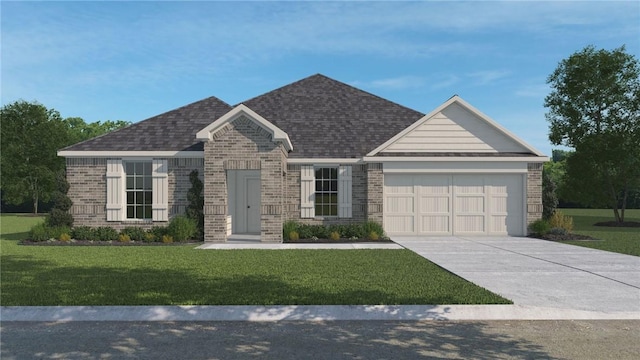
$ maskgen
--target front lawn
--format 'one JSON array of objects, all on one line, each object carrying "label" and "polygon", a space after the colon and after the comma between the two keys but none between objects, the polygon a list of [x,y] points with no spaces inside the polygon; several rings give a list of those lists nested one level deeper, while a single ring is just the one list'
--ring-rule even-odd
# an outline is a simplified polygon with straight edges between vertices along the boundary
[{"label": "front lawn", "polygon": [[196,250],[193,245],[162,247],[145,247],[21,246],[16,243],[25,237],[30,226],[42,220],[37,218],[3,214],[1,218],[1,268],[0,302],[3,306],[18,305],[144,305],[193,304],[206,305],[376,304],[503,304],[509,301],[460,278],[407,250]]},{"label": "front lawn", "polygon": [[[640,256],[640,228],[626,227],[609,227],[593,226],[594,223],[614,220],[613,210],[608,209],[558,209],[565,214],[573,217],[574,221],[574,233],[587,235],[603,241],[568,241],[565,243],[625,254]],[[625,221],[640,221],[640,209],[630,209],[625,211]]]}]

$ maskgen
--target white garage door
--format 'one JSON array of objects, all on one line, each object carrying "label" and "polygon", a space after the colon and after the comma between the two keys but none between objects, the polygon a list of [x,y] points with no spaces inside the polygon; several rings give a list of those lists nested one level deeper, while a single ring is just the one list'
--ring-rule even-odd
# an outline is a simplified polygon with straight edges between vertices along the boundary
[{"label": "white garage door", "polygon": [[393,235],[524,235],[523,220],[524,213],[523,198],[523,176],[516,174],[486,174],[470,175],[384,174],[384,225],[386,232]]}]

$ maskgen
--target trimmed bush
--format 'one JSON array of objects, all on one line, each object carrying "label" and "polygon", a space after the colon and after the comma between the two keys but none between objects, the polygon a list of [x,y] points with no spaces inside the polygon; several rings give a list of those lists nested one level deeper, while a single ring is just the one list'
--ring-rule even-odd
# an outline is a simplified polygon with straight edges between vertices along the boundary
[{"label": "trimmed bush", "polygon": [[291,239],[290,237],[291,233],[295,232],[297,234],[298,229],[299,225],[295,221],[289,220],[283,224],[283,239],[286,240],[298,240],[296,239]]},{"label": "trimmed bush", "polygon": [[168,228],[163,226],[153,226],[152,228],[147,231],[147,233],[149,233],[153,235],[153,241],[157,241],[159,242],[162,240],[163,236],[168,235]]},{"label": "trimmed bush", "polygon": [[131,239],[129,235],[125,234],[120,234],[118,238],[118,241],[123,243],[127,243],[131,241]]},{"label": "trimmed bush", "polygon": [[169,235],[166,235],[162,236],[162,243],[168,244],[169,243],[173,243],[173,237]]},{"label": "trimmed bush", "polygon": [[62,226],[71,227],[73,224],[73,216],[65,210],[54,208],[50,212],[46,217],[45,221],[47,225],[53,227],[58,226]]},{"label": "trimmed bush", "polygon": [[371,231],[368,236],[368,239],[375,241],[379,240],[379,234],[375,231]]},{"label": "trimmed bush", "polygon": [[196,237],[202,241],[204,238],[204,216],[203,209],[204,205],[203,184],[201,180],[199,179],[197,170],[194,170],[190,173],[189,178],[191,183],[191,187],[188,191],[187,195],[188,205],[186,211],[186,216],[196,222],[197,228],[197,232]]},{"label": "trimmed bush", "polygon": [[48,229],[47,227],[43,222],[32,227],[29,233],[29,238],[33,241],[40,242],[49,240]]},{"label": "trimmed bush", "polygon": [[65,226],[57,226],[55,227],[47,227],[47,231],[49,238],[58,239],[64,234],[68,235],[71,233],[71,229],[69,227]]},{"label": "trimmed bush", "polygon": [[560,211],[555,211],[551,216],[549,220],[549,224],[551,228],[562,228],[569,232],[573,231],[573,218],[564,214]]},{"label": "trimmed bush", "polygon": [[196,221],[185,216],[180,215],[173,218],[169,224],[168,229],[168,234],[176,241],[180,242],[189,240],[195,238],[198,230]]},{"label": "trimmed bush", "polygon": [[377,237],[383,237],[385,234],[382,225],[376,222],[372,221],[367,221],[362,225],[364,234],[368,234],[367,235],[371,240],[371,233],[374,232],[379,236]]},{"label": "trimmed bush", "polygon": [[127,235],[131,241],[144,241],[145,239],[146,232],[143,228],[137,227],[126,227],[120,231],[121,236],[122,235]]},{"label": "trimmed bush", "polygon": [[291,240],[295,241],[300,239],[299,234],[295,231],[291,231],[288,236],[287,240]]},{"label": "trimmed bush", "polygon": [[93,233],[92,238],[93,240],[102,241],[117,241],[119,237],[119,235],[118,231],[110,227],[99,227],[91,229]]},{"label": "trimmed bush", "polygon": [[341,237],[339,232],[335,231],[334,231],[330,233],[330,239],[334,241],[336,241],[340,239]]},{"label": "trimmed bush", "polygon": [[543,219],[540,219],[535,221],[529,225],[529,229],[531,233],[541,236],[547,234],[551,229],[549,222]]},{"label": "trimmed bush", "polygon": [[566,229],[557,227],[554,227],[549,230],[547,234],[552,235],[566,235],[569,233]]},{"label": "trimmed bush", "polygon": [[149,243],[157,241],[158,239],[154,233],[147,231],[144,236],[143,241]]},{"label": "trimmed bush", "polygon": [[71,235],[73,239],[80,240],[94,240],[93,237],[93,232],[91,228],[86,226],[79,226],[81,227],[76,227],[72,229]]},{"label": "trimmed bush", "polygon": [[69,242],[71,240],[71,236],[67,233],[62,233],[58,239],[63,242]]}]

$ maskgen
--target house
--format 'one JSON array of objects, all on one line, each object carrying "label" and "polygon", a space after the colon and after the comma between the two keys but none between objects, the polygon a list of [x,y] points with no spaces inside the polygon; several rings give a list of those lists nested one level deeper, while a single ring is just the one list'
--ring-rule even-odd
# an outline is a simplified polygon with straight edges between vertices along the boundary
[{"label": "house", "polygon": [[213,96],[137,123],[123,129],[61,149],[58,154],[66,158],[69,193],[76,225],[113,227],[166,225],[172,217],[186,211],[190,171],[197,170],[204,184],[205,241],[224,242],[230,234],[260,234],[262,242],[281,242],[283,222],[290,219],[311,224],[349,223],[370,220],[381,222],[389,235],[527,235],[527,224],[542,217],[541,181],[542,163],[549,159],[456,95],[426,115],[318,74],[231,106]]}]

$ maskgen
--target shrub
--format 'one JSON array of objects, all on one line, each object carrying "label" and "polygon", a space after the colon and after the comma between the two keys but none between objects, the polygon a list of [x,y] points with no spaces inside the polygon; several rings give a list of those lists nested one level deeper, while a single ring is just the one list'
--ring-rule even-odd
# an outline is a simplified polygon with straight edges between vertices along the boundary
[{"label": "shrub", "polygon": [[334,231],[330,233],[330,239],[336,241],[340,239],[341,237],[339,232],[335,231]]},{"label": "shrub", "polygon": [[92,238],[93,240],[104,241],[117,241],[119,237],[119,235],[118,231],[110,227],[98,227],[93,229],[92,230],[93,233]]},{"label": "shrub", "polygon": [[295,241],[300,239],[299,234],[295,231],[291,231],[288,235],[288,240],[292,240]]},{"label": "shrub", "polygon": [[118,238],[118,241],[123,243],[127,243],[131,241],[130,235],[121,233]]},{"label": "shrub", "polygon": [[172,219],[168,227],[168,234],[176,241],[184,241],[189,240],[194,238],[197,233],[197,224],[194,220],[181,215],[182,216],[177,216]]},{"label": "shrub", "polygon": [[283,225],[283,239],[286,240],[295,240],[290,238],[290,234],[295,231],[298,235],[297,231],[299,226],[297,222],[291,220],[287,220]]},{"label": "shrub", "polygon": [[65,210],[62,210],[55,208],[50,211],[45,220],[48,225],[52,227],[61,226],[71,227],[73,224],[73,216]]},{"label": "shrub", "polygon": [[150,243],[155,241],[159,238],[152,232],[150,231],[146,231],[144,237],[142,241]]},{"label": "shrub", "polygon": [[382,225],[374,221],[368,221],[364,223],[363,222],[362,228],[364,234],[369,235],[369,239],[371,233],[374,232],[379,236],[377,237],[383,237],[385,234]]},{"label": "shrub", "polygon": [[93,233],[91,228],[86,226],[79,226],[81,227],[76,227],[72,229],[71,235],[74,239],[79,240],[94,240],[93,237]]},{"label": "shrub", "polygon": [[194,170],[190,173],[189,178],[191,183],[191,187],[188,191],[187,195],[188,205],[186,211],[186,216],[196,222],[197,232],[196,237],[202,240],[204,237],[204,216],[203,209],[204,205],[203,184],[201,180],[199,179],[197,170]]},{"label": "shrub", "polygon": [[58,239],[63,242],[69,242],[71,240],[71,236],[67,233],[62,233],[59,237]]},{"label": "shrub", "polygon": [[32,227],[29,234],[29,238],[33,241],[38,242],[46,241],[49,240],[48,229],[46,225],[47,224],[41,223]]},{"label": "shrub", "polygon": [[313,229],[311,225],[301,224],[298,227],[297,232],[299,233],[299,237],[302,239],[308,239],[314,236]]},{"label": "shrub", "polygon": [[58,239],[60,239],[63,234],[65,234],[68,236],[71,232],[70,228],[65,226],[60,226],[50,227],[51,226],[47,227],[47,231],[49,238]]},{"label": "shrub", "polygon": [[121,236],[123,234],[128,236],[130,240],[135,241],[143,241],[145,238],[146,233],[144,229],[139,227],[126,227],[120,231]]},{"label": "shrub", "polygon": [[573,231],[573,218],[564,214],[560,211],[555,211],[549,220],[549,224],[551,228],[562,228],[569,232]]},{"label": "shrub", "polygon": [[553,227],[555,228],[551,228],[548,232],[548,234],[553,235],[566,235],[569,233],[566,229],[558,227]]},{"label": "shrub", "polygon": [[371,231],[368,236],[368,239],[375,241],[379,240],[379,234],[375,231]]},{"label": "shrub", "polygon": [[72,205],[72,202],[67,195],[70,186],[66,179],[64,169],[56,174],[56,189],[53,194],[53,207],[45,221],[51,227],[55,227],[64,226],[69,228],[73,226],[73,216],[68,212]]},{"label": "shrub", "polygon": [[147,232],[153,235],[153,241],[161,241],[163,237],[163,236],[168,235],[168,228],[163,226],[155,226],[150,229]]},{"label": "shrub", "polygon": [[530,224],[529,227],[530,232],[536,235],[544,235],[548,233],[550,231],[551,227],[548,221],[547,221],[543,219],[539,219]]},{"label": "shrub", "polygon": [[557,186],[551,177],[548,171],[543,169],[542,178],[542,192],[543,214],[543,219],[549,220],[556,210],[558,203],[558,198],[556,194]]},{"label": "shrub", "polygon": [[174,243],[172,242],[174,241],[172,236],[168,235],[164,235],[163,237],[162,235],[162,242],[166,244],[170,243]]}]

